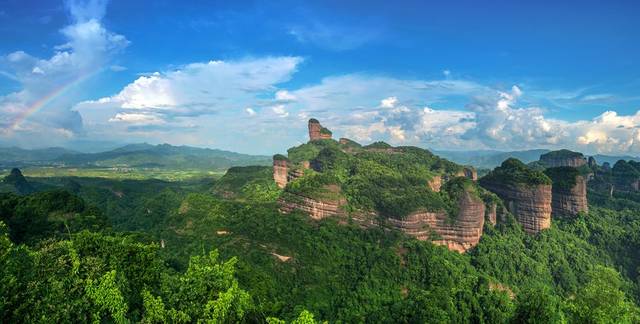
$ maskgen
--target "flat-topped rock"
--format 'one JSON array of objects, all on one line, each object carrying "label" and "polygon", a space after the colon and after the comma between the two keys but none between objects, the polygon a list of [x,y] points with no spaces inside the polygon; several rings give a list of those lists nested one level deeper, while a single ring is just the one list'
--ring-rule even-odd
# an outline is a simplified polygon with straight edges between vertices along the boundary
[{"label": "flat-topped rock", "polygon": [[550,227],[551,221],[552,182],[544,173],[530,169],[520,161],[516,159],[510,158],[503,162],[501,166],[496,168],[480,180],[481,186],[494,193],[503,200],[508,210],[513,213],[526,232],[533,234]]},{"label": "flat-topped rock", "polygon": [[386,221],[390,226],[418,239],[419,240],[426,240],[433,239],[432,242],[436,244],[446,246],[448,249],[462,253],[478,244],[483,230],[485,215],[485,206],[483,201],[477,197],[465,192],[461,197],[459,201],[459,211],[456,218],[452,219],[444,212],[415,212],[401,220],[390,218]]},{"label": "flat-topped rock", "polygon": [[553,167],[579,167],[587,164],[587,161],[583,154],[578,152],[574,152],[569,150],[564,149],[562,150],[552,151],[548,153],[540,155],[540,160],[545,166],[550,168]]},{"label": "flat-topped rock", "polygon": [[577,168],[570,167],[549,168],[544,172],[553,180],[552,191],[552,214],[554,217],[575,216],[582,212],[588,212],[587,189],[587,175],[580,174]]}]

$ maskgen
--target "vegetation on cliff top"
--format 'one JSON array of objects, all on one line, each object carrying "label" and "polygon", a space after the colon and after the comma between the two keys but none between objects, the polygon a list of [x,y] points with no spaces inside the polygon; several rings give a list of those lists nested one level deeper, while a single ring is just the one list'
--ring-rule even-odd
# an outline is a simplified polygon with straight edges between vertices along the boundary
[{"label": "vegetation on cliff top", "polygon": [[562,150],[557,150],[553,151],[543,154],[540,156],[540,160],[555,159],[579,158],[581,158],[585,157],[582,153],[572,151],[565,149],[560,149]]},{"label": "vegetation on cliff top", "polygon": [[[462,167],[434,155],[429,151],[415,147],[397,147],[392,153],[367,150],[370,146],[346,153],[342,150],[348,144],[341,144],[332,140],[324,140],[305,144],[289,149],[289,160],[297,162],[307,160],[319,172],[306,172],[304,176],[291,182],[285,190],[302,196],[321,199],[345,197],[350,210],[374,211],[385,217],[402,218],[417,210],[440,211],[446,212],[454,219],[457,215],[457,205],[459,194],[454,181],[449,187],[452,191],[444,190],[440,192],[433,192],[427,184],[435,175],[446,174],[452,177],[462,171]],[[342,189],[339,197],[332,191],[325,190],[330,185],[337,185]],[[392,148],[388,144],[380,142],[372,146],[378,148]],[[463,184],[469,189],[476,185],[471,182]]]},{"label": "vegetation on cliff top", "polygon": [[556,189],[570,190],[576,185],[577,177],[583,174],[576,168],[572,167],[555,167],[553,168],[547,168],[544,172],[552,181],[553,188]]},{"label": "vegetation on cliff top", "polygon": [[480,183],[505,185],[506,184],[517,185],[535,186],[540,185],[548,185],[552,184],[551,179],[541,171],[533,170],[517,159],[513,158],[509,158],[502,163],[501,166],[496,168],[480,179]]}]

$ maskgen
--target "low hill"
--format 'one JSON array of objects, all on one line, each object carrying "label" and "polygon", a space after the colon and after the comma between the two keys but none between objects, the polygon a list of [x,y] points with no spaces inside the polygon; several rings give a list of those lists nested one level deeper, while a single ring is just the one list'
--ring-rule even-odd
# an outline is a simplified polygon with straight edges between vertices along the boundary
[{"label": "low hill", "polygon": [[80,167],[110,167],[143,168],[189,169],[223,170],[235,166],[258,165],[270,165],[270,157],[249,155],[222,150],[184,146],[173,146],[168,144],[154,145],[143,143],[141,144],[131,144],[113,150],[97,153],[81,153],[61,148],[53,148],[33,150],[27,150],[14,147],[0,149],[0,164],[9,167],[17,167],[27,165],[50,165]]},{"label": "low hill", "polygon": [[78,152],[63,148],[57,147],[30,150],[17,147],[0,147],[0,163],[5,164],[30,162],[29,163],[45,162],[52,161],[64,155],[78,154]]}]

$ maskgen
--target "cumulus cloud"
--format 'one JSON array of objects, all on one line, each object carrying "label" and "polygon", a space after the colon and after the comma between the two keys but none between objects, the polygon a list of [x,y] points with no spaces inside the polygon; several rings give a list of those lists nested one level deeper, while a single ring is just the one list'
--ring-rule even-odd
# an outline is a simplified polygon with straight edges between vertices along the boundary
[{"label": "cumulus cloud", "polygon": [[[256,104],[260,96],[277,91],[276,85],[289,80],[302,60],[298,57],[268,57],[256,59],[248,59],[233,61],[211,61],[204,63],[192,63],[176,70],[142,76],[126,86],[117,94],[91,102],[80,104],[78,110],[89,116],[81,107],[88,105],[98,105],[121,112],[134,111],[138,114],[150,114],[169,122],[176,117],[194,117],[243,110],[250,115],[255,115],[255,110],[246,107]],[[290,101],[295,98],[285,91],[279,91],[275,93],[276,100]],[[283,106],[273,106],[273,112],[281,116],[287,116]]]},{"label": "cumulus cloud", "polygon": [[[56,46],[54,54],[49,58],[38,58],[20,50],[0,57],[0,67],[11,75],[13,80],[20,84],[21,90],[0,96],[0,140],[22,143],[32,141],[45,136],[66,138],[83,132],[81,116],[71,108],[81,95],[82,86],[79,81],[101,70],[113,55],[127,46],[128,42],[124,36],[106,30],[101,22],[105,12],[106,1],[67,1],[66,6],[73,23],[60,30],[67,43]],[[34,110],[39,112],[26,119]]]},{"label": "cumulus cloud", "polygon": [[[518,86],[503,90],[464,80],[405,80],[383,77],[360,75],[346,75],[323,79],[319,84],[288,91],[296,97],[296,101],[285,106],[290,111],[295,112],[298,119],[316,117],[322,120],[339,134],[361,141],[386,140],[396,144],[429,146],[434,148],[489,149],[515,150],[533,148],[568,148],[588,152],[625,153],[640,154],[640,112],[629,116],[621,116],[611,110],[590,120],[567,121],[547,117],[544,107],[518,104],[527,94]],[[457,101],[461,103],[455,109],[448,106]]]}]

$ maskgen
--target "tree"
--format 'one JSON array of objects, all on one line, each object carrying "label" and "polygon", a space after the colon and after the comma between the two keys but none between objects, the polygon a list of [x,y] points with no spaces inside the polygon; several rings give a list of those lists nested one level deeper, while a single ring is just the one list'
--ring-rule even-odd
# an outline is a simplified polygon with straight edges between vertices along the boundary
[{"label": "tree", "polygon": [[613,269],[602,266],[596,266],[589,274],[589,281],[576,295],[575,299],[568,302],[567,308],[573,321],[577,323],[637,323],[640,319],[638,308],[631,301],[626,298],[625,293],[621,290],[623,282],[619,274]]}]

